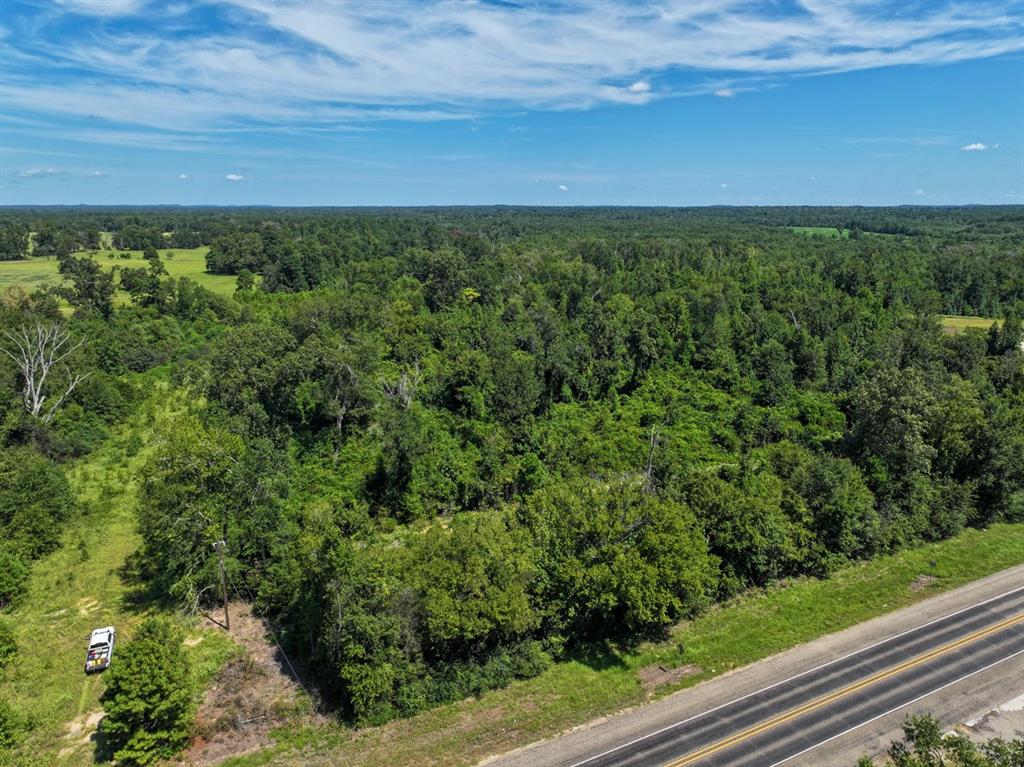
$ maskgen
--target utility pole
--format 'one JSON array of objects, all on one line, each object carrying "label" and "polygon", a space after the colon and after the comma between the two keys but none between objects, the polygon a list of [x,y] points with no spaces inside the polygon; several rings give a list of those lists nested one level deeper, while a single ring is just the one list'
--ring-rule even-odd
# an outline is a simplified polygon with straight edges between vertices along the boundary
[{"label": "utility pole", "polygon": [[230,622],[228,608],[228,596],[226,586],[226,578],[224,564],[224,549],[227,543],[223,539],[212,544],[214,548],[218,553],[219,559],[219,571],[222,594],[224,614],[224,626],[226,630],[230,631]]}]

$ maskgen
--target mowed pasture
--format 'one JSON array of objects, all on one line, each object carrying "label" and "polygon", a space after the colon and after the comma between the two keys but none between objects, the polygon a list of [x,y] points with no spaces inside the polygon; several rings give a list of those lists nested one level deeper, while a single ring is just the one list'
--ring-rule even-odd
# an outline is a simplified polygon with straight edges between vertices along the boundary
[{"label": "mowed pasture", "polygon": [[[158,252],[170,276],[175,277],[187,277],[213,292],[226,296],[232,295],[236,286],[236,277],[229,275],[217,275],[206,272],[206,254],[209,248],[204,246],[190,249],[162,249]],[[61,281],[57,259],[52,257],[31,257],[25,260],[0,262],[0,291],[12,286],[18,286],[29,292],[45,285],[58,285]],[[114,272],[130,268],[148,267],[148,263],[142,257],[142,251],[122,251],[105,249],[100,251],[75,253],[75,257],[90,257]],[[129,301],[128,293],[118,290],[114,301],[123,304]],[[122,258],[121,253],[128,253],[130,258]],[[115,273],[115,284],[119,280]]]}]

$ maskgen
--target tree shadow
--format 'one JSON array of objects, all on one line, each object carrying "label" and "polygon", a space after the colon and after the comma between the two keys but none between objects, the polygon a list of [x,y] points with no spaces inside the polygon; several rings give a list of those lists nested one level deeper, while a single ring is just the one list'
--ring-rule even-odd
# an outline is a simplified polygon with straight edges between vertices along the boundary
[{"label": "tree shadow", "polygon": [[139,613],[145,612],[154,606],[170,610],[176,605],[157,585],[155,579],[149,577],[145,571],[142,550],[137,550],[128,555],[125,561],[116,571],[126,588],[121,598],[124,607],[128,612]]},{"label": "tree shadow", "polygon": [[580,663],[595,671],[602,671],[614,668],[626,668],[627,664],[623,658],[626,648],[606,639],[581,644],[572,649],[568,655],[569,659]]},{"label": "tree shadow", "polygon": [[104,732],[103,725],[104,720],[101,719],[96,729],[89,738],[94,745],[93,756],[94,763],[107,763],[113,760],[116,749]]}]

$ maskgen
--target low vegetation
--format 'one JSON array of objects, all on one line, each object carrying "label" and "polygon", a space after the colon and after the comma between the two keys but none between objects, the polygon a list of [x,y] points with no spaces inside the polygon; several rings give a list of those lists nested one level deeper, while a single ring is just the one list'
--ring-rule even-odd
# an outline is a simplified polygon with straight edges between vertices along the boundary
[{"label": "low vegetation", "polygon": [[1001,319],[994,319],[972,316],[963,316],[941,315],[939,318],[944,332],[952,335],[960,333],[970,329],[978,330],[987,332],[994,325],[1001,327]]},{"label": "low vegetation", "polygon": [[[62,524],[57,546],[31,564],[24,585],[24,597],[0,619],[9,628],[14,646],[5,670],[0,670],[0,726],[9,721],[10,747],[0,750],[0,765],[15,767],[42,767],[58,761],[70,767],[93,764],[97,753],[96,726],[102,714],[100,702],[106,674],[83,675],[86,642],[93,627],[115,625],[118,631],[116,658],[133,637],[137,626],[149,613],[169,614],[190,637],[188,653],[192,670],[192,688],[197,695],[225,661],[237,653],[236,645],[220,631],[198,630],[193,619],[181,618],[173,609],[166,612],[159,601],[148,599],[146,586],[133,576],[129,558],[139,545],[136,523],[138,469],[150,449],[147,443],[155,425],[184,404],[170,395],[165,384],[148,380],[140,384],[154,395],[138,403],[135,414],[115,426],[87,456],[62,464],[75,499],[75,508]],[[10,715],[4,720],[3,706],[9,707]]]}]

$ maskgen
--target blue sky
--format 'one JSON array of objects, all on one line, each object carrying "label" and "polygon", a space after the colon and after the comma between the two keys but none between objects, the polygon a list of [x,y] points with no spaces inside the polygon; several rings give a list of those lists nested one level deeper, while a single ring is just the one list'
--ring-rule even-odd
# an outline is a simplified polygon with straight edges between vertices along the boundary
[{"label": "blue sky", "polygon": [[330,205],[425,204],[885,204],[1024,203],[1024,3],[977,0],[774,0],[694,0],[649,4],[620,0],[580,2],[344,2],[286,0],[4,0],[0,21],[0,204],[226,204]]}]

